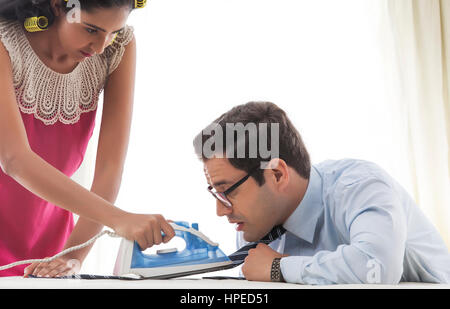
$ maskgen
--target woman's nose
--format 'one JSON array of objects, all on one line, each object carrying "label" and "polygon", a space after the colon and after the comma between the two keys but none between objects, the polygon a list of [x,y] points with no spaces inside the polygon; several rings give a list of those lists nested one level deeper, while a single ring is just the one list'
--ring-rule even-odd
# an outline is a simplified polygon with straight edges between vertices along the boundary
[{"label": "woman's nose", "polygon": [[112,40],[110,37],[111,36],[107,36],[103,39],[100,39],[96,42],[93,44],[93,48],[92,48],[95,52],[97,54],[101,54],[104,52],[105,48],[109,46],[111,44]]}]

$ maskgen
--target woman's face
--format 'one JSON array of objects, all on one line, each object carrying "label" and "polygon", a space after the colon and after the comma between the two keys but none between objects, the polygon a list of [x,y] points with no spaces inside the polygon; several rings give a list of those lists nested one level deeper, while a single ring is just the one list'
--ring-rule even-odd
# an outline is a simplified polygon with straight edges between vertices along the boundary
[{"label": "woman's face", "polygon": [[84,11],[82,7],[77,21],[74,14],[64,13],[60,8],[56,8],[58,14],[55,21],[58,39],[65,50],[74,61],[79,62],[95,54],[102,54],[105,48],[112,43],[117,33],[125,27],[130,11],[129,7],[121,8],[99,9],[90,12]]}]

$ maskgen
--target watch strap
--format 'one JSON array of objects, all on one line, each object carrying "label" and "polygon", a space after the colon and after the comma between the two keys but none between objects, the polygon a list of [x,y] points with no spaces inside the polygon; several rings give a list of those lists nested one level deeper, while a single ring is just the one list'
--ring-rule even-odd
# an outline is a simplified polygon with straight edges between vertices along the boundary
[{"label": "watch strap", "polygon": [[281,258],[274,258],[272,263],[271,270],[271,281],[274,282],[284,282],[284,279],[282,275],[280,264]]}]

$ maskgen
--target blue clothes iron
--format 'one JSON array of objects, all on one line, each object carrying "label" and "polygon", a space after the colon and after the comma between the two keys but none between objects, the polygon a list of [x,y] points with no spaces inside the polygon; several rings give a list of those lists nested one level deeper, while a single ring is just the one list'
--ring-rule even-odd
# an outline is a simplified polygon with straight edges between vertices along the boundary
[{"label": "blue clothes iron", "polygon": [[117,276],[136,275],[146,278],[163,279],[178,277],[226,269],[234,267],[232,261],[219,249],[218,244],[212,241],[198,230],[198,224],[194,223],[190,227],[188,222],[178,222],[174,223],[170,223],[174,229],[177,236],[182,238],[186,243],[185,249],[181,251],[174,249],[159,250],[154,254],[144,254],[137,243],[124,239],[121,242],[113,273]]}]

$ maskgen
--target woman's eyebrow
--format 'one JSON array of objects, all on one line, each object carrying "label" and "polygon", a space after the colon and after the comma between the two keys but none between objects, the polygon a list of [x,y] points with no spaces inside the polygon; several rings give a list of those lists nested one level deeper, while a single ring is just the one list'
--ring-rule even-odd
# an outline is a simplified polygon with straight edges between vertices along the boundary
[{"label": "woman's eyebrow", "polygon": [[[84,22],[82,22],[86,25],[101,31],[106,32],[108,32],[102,28],[95,25]],[[114,31],[113,32],[113,33],[118,32],[124,29],[124,27],[121,28],[121,29]]]}]

